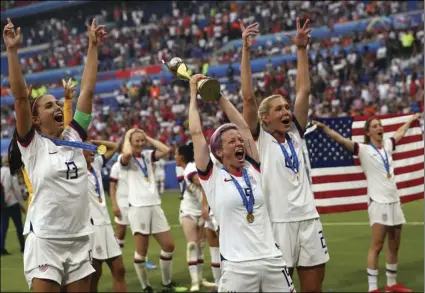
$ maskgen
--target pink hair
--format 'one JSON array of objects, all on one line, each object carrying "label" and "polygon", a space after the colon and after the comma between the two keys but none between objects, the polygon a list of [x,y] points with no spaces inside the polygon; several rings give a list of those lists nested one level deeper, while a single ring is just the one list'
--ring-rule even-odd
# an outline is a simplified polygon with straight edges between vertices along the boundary
[{"label": "pink hair", "polygon": [[220,127],[216,129],[210,139],[210,147],[211,151],[217,159],[218,159],[215,155],[215,154],[221,147],[221,138],[223,133],[229,130],[233,129],[237,130],[238,129],[236,125],[232,123],[227,123],[220,126]]}]

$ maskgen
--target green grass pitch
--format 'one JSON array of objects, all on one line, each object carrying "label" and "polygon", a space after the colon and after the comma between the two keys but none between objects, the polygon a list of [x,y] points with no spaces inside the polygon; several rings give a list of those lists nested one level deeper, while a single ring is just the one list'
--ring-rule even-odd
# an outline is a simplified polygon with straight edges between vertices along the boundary
[{"label": "green grass pitch", "polygon": [[[367,292],[366,257],[370,241],[370,230],[366,211],[337,214],[322,215],[321,219],[324,226],[325,235],[331,258],[326,267],[326,275],[323,287],[323,292]],[[398,281],[417,292],[423,292],[424,288],[424,201],[422,200],[402,205],[408,224],[403,227],[401,248],[399,254],[399,268]],[[163,197],[163,208],[171,225],[176,247],[173,259],[173,280],[182,285],[190,287],[190,279],[186,261],[186,243],[178,219],[180,201],[177,192],[167,192]],[[12,255],[1,257],[1,292],[27,292],[28,288],[24,276],[22,255],[19,250],[15,229],[11,220],[9,227],[6,247]],[[123,255],[127,272],[126,279],[129,291],[140,292],[141,288],[133,267],[133,260],[134,242],[128,229]],[[112,292],[111,274],[105,263],[103,270],[103,276],[99,283],[99,292]],[[153,238],[151,238],[148,257],[150,262],[159,265],[159,247]],[[161,277],[159,268],[148,271],[150,282],[156,290],[160,289]],[[384,250],[380,258],[379,283],[380,289],[386,285]],[[212,280],[209,251],[206,246],[204,274],[208,280]],[[297,289],[299,289],[295,275],[294,280]],[[110,201],[108,197],[108,203],[110,208]]]}]

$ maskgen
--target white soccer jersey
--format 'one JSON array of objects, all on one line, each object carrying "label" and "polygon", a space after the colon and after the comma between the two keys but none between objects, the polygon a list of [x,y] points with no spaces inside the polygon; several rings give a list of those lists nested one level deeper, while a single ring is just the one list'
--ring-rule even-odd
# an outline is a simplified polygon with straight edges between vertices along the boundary
[{"label": "white soccer jersey", "polygon": [[180,210],[184,212],[183,213],[195,216],[202,216],[202,190],[201,186],[194,184],[192,181],[193,176],[197,175],[196,163],[192,162],[187,164],[184,170],[184,179],[186,186],[186,188],[183,194],[183,198],[180,206]]},{"label": "white soccer jersey", "polygon": [[165,174],[165,161],[164,159],[160,159],[154,163],[154,167],[155,173],[156,178],[164,178]]},{"label": "white soccer jersey", "polygon": [[386,151],[389,162],[391,178],[387,178],[387,173],[382,158],[372,146],[360,143],[355,143],[355,147],[354,154],[359,156],[360,162],[367,179],[367,183],[368,197],[374,201],[381,203],[394,203],[400,201],[395,178],[393,164],[392,153],[395,149],[395,140],[392,138],[383,140],[383,148],[378,150],[385,159],[385,153]]},{"label": "white soccer jersey", "polygon": [[[90,204],[90,218],[93,225],[102,225],[111,224],[110,218],[106,203],[106,199],[103,186],[102,179],[102,168],[104,165],[105,161],[103,156],[97,156],[92,164],[92,171],[90,169],[88,172],[88,193]],[[96,178],[95,176],[92,172],[96,174]]]},{"label": "white soccer jersey", "polygon": [[[26,137],[18,139],[23,161],[33,188],[34,195],[27,216],[23,234],[28,234],[31,228],[37,236],[43,238],[71,238],[91,234],[93,230],[89,220],[89,201],[87,196],[88,192],[87,165],[82,149],[56,145],[49,139],[41,136],[37,131],[31,130]],[[73,119],[64,132],[64,139],[72,141],[83,141],[86,137],[86,131]]]},{"label": "white soccer jersey", "polygon": [[[154,155],[155,151],[151,150],[147,150],[142,152],[139,157],[132,157],[128,165],[122,166],[122,169],[127,170],[127,176],[129,192],[129,205],[136,207],[159,205],[162,203],[157,189],[155,177],[153,171],[153,163],[155,159]],[[146,179],[141,168],[147,168],[148,179]],[[121,154],[117,160],[121,163]]]},{"label": "white soccer jersey", "polygon": [[18,203],[22,205],[24,204],[23,193],[16,175],[14,176],[11,175],[9,167],[2,166],[0,171],[1,177],[1,182],[4,188],[5,198],[5,202],[7,207],[9,207],[14,205]]},{"label": "white soccer jersey", "polygon": [[[261,186],[261,175],[259,169],[259,165],[248,157],[245,166],[252,186],[252,190],[255,200],[253,213],[255,218],[254,223],[248,223],[247,218],[247,211],[244,205],[238,190],[228,173],[216,164],[210,161],[205,172],[198,170],[198,175],[207,197],[208,202],[220,227],[220,233],[219,238],[221,255],[227,260],[237,262],[261,259],[265,258],[281,256],[281,252],[277,247],[273,236],[271,224]],[[233,176],[239,183],[244,190],[248,187],[243,178],[242,174],[233,174]]]},{"label": "white soccer jersey", "polygon": [[[258,139],[258,146],[262,168],[262,177],[263,191],[266,196],[266,200],[268,209],[272,222],[292,222],[318,218],[319,216],[315,206],[313,193],[310,185],[303,154],[303,136],[296,125],[297,123],[295,118],[288,133],[290,137],[297,155],[299,164],[299,180],[286,162],[284,155],[278,141],[270,134],[260,127]],[[283,145],[292,159],[290,148],[287,139]]]},{"label": "white soccer jersey", "polygon": [[176,166],[176,174],[180,189],[182,195],[183,195],[185,190],[186,190],[186,183],[184,179],[184,169],[182,167],[178,166]]},{"label": "white soccer jersey", "polygon": [[127,170],[123,169],[118,161],[113,164],[113,165],[111,169],[110,176],[110,181],[111,181],[115,182],[117,186],[116,189],[116,197],[117,203],[119,207],[127,207],[129,206],[128,197],[129,191],[128,193]]}]

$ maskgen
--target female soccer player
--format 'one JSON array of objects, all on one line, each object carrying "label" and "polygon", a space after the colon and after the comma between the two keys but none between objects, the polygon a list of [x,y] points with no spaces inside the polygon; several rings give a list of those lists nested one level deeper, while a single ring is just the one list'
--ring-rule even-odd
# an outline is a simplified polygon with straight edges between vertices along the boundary
[{"label": "female soccer player", "polygon": [[253,24],[245,28],[241,21],[243,44],[241,67],[241,83],[243,99],[243,115],[253,135],[257,140],[260,156],[260,160],[264,167],[262,171],[262,180],[268,209],[273,227],[274,236],[282,252],[291,274],[296,266],[300,282],[300,292],[320,292],[325,273],[325,264],[329,259],[328,250],[326,246],[322,227],[319,216],[314,203],[314,197],[310,184],[302,151],[303,135],[307,124],[310,86],[307,47],[310,38],[308,24],[308,19],[302,28],[297,17],[297,32],[295,37],[287,35],[297,47],[297,61],[296,98],[293,115],[288,102],[285,98],[279,95],[273,95],[264,99],[258,108],[252,84],[252,77],[250,65],[250,49],[253,42],[253,37],[258,33],[257,24]]},{"label": "female soccer player", "polygon": [[94,228],[94,232],[91,237],[92,243],[92,264],[96,271],[92,276],[90,282],[90,292],[97,292],[98,284],[100,278],[102,274],[102,265],[104,260],[107,263],[111,271],[113,282],[113,286],[114,292],[127,292],[127,286],[125,280],[125,270],[123,262],[121,249],[115,238],[114,233],[106,203],[106,199],[102,181],[102,168],[114,154],[118,147],[118,144],[113,142],[92,140],[91,143],[98,146],[103,145],[108,149],[104,155],[96,157],[93,151],[84,150],[84,155],[87,163],[88,171],[88,192],[90,211],[90,220]]},{"label": "female soccer player", "polygon": [[183,145],[176,149],[175,156],[176,165],[184,169],[183,175],[186,186],[180,206],[180,220],[187,243],[187,260],[192,283],[191,292],[199,291],[200,285],[212,287],[216,285],[208,282],[202,278],[204,259],[204,244],[205,240],[204,227],[204,221],[202,217],[202,201],[203,191],[199,179],[194,161],[193,143],[187,145]]},{"label": "female soccer player", "polygon": [[292,281],[281,253],[275,243],[268,213],[265,203],[261,183],[259,158],[255,143],[249,129],[242,116],[227,98],[221,97],[218,102],[232,123],[225,124],[218,128],[211,137],[210,144],[211,152],[221,164],[214,164],[210,157],[210,151],[203,132],[199,114],[196,103],[197,91],[197,82],[202,79],[204,75],[194,75],[190,81],[189,126],[194,147],[194,156],[201,184],[220,227],[220,251],[222,258],[222,275],[220,279],[218,292],[291,292],[295,291]]},{"label": "female soccer player", "polygon": [[382,124],[380,120],[376,118],[371,118],[367,120],[364,127],[365,135],[364,137],[365,143],[356,143],[349,139],[342,136],[338,133],[322,123],[315,121],[313,123],[323,130],[330,137],[360,158],[361,165],[366,176],[367,181],[369,202],[368,205],[368,211],[370,222],[372,229],[372,240],[367,259],[367,270],[368,276],[369,292],[381,292],[378,288],[378,259],[387,235],[388,245],[386,266],[387,284],[385,292],[411,292],[413,291],[396,282],[396,276],[398,264],[398,251],[400,244],[402,224],[406,222],[401,206],[394,173],[392,154],[396,147],[396,144],[404,137],[412,122],[420,118],[421,114],[415,114],[402,126],[396,131],[393,137],[384,140],[384,133]]},{"label": "female soccer player", "polygon": [[[129,192],[129,212],[128,216],[132,232],[135,238],[136,251],[134,257],[134,263],[135,269],[143,290],[150,292],[153,290],[148,281],[145,262],[147,253],[149,236],[152,235],[156,238],[161,248],[160,259],[160,265],[163,285],[165,290],[184,290],[184,288],[175,287],[175,284],[171,281],[172,257],[174,250],[174,243],[168,222],[161,207],[161,200],[157,188],[153,171],[153,162],[169,154],[170,148],[159,141],[147,136],[143,130],[139,129],[130,129],[126,134],[124,141],[122,154],[118,158],[122,168],[127,170],[127,180]],[[148,142],[156,149],[154,150],[143,150]]]},{"label": "female soccer player", "polygon": [[27,89],[21,70],[17,51],[21,41],[20,28],[16,30],[9,18],[4,30],[3,37],[7,50],[10,84],[15,100],[17,140],[11,140],[13,145],[9,151],[11,174],[20,169],[24,163],[34,190],[34,196],[28,212],[24,229],[24,234],[29,234],[26,240],[24,256],[24,269],[27,282],[34,292],[58,292],[62,285],[67,292],[89,291],[89,276],[95,271],[91,265],[91,247],[89,235],[93,232],[89,220],[89,211],[87,195],[87,166],[82,150],[55,144],[51,139],[66,140],[80,142],[86,139],[86,131],[91,120],[92,98],[96,80],[98,56],[98,44],[105,34],[104,26],[97,26],[95,20],[87,27],[89,38],[89,48],[75,115],[69,126],[64,129],[63,118],[63,109],[58,105],[55,96],[45,94],[29,101],[27,94]]}]

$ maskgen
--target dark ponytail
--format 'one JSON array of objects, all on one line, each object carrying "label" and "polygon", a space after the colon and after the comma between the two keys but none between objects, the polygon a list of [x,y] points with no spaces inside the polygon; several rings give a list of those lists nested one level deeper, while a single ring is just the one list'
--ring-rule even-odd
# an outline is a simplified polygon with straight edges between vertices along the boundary
[{"label": "dark ponytail", "polygon": [[19,170],[24,167],[24,165],[21,158],[21,153],[18,144],[17,137],[18,135],[16,127],[13,134],[13,137],[10,142],[8,149],[8,159],[10,172],[12,175],[16,175]]},{"label": "dark ponytail", "polygon": [[182,155],[186,163],[189,163],[194,161],[194,151],[193,144],[191,141],[189,144],[183,145],[178,148],[178,152]]}]

